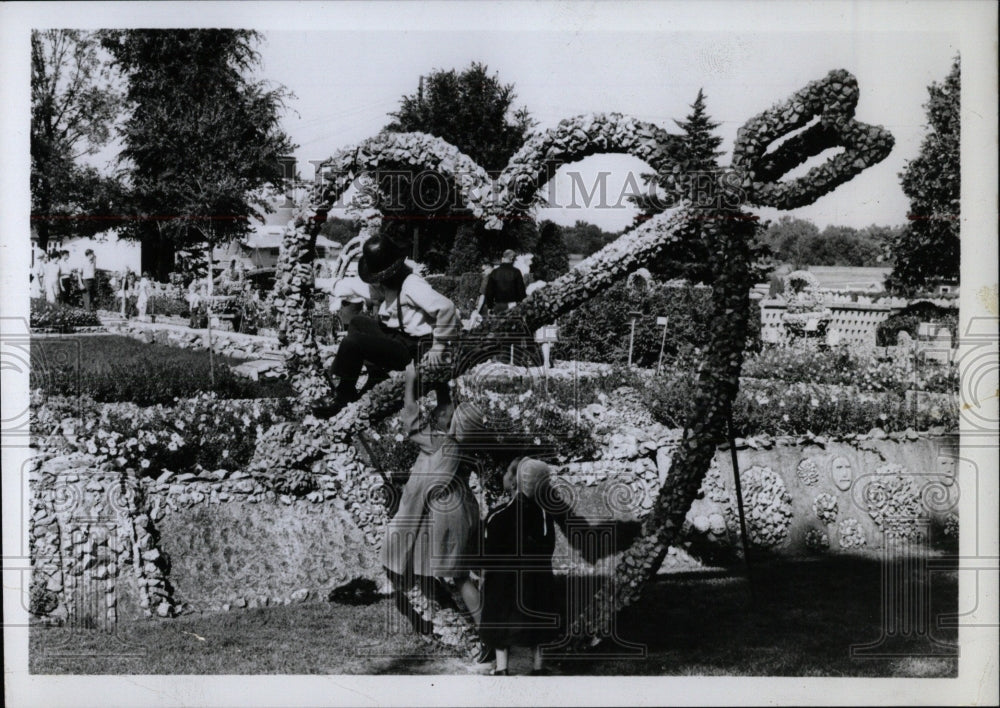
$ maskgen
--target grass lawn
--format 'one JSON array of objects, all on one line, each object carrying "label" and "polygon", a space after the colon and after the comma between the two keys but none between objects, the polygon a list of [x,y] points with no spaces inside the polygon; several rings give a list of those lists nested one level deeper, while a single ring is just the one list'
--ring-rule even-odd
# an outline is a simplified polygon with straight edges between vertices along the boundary
[{"label": "grass lawn", "polygon": [[[955,643],[956,629],[935,630],[936,617],[957,611],[958,573],[933,573],[927,582],[931,631],[886,643],[875,658],[851,658],[851,646],[877,642],[881,636],[882,566],[876,558],[830,558],[815,561],[769,562],[756,568],[752,585],[739,573],[714,572],[665,575],[648,587],[641,601],[620,615],[617,636],[642,648],[639,657],[614,656],[624,646],[608,639],[591,654],[549,659],[554,674],[625,675],[843,676],[956,677],[957,659],[927,637]],[[400,628],[388,634],[386,623],[399,621],[392,602],[386,600],[360,607],[323,603],[120,623],[117,636],[36,625],[31,630],[30,672],[42,674],[82,673],[323,674],[470,674],[488,670]],[[512,673],[526,673],[527,650],[513,650]]]},{"label": "grass lawn", "polygon": [[215,355],[215,385],[211,379],[211,363],[208,351],[181,349],[158,344],[149,344],[126,337],[111,335],[36,338],[31,344],[31,386],[52,394],[67,395],[86,394],[101,402],[130,401],[143,405],[168,404],[176,397],[190,397],[201,391],[215,390],[223,398],[267,398],[293,395],[287,381],[252,381],[234,374],[230,367],[241,362]]}]

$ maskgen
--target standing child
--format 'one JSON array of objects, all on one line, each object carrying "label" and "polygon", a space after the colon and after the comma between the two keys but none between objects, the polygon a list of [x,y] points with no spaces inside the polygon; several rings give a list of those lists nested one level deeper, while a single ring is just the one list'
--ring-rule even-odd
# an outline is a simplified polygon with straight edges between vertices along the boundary
[{"label": "standing child", "polygon": [[560,621],[556,606],[552,556],[555,545],[554,518],[538,500],[544,497],[550,474],[549,465],[535,459],[524,458],[511,463],[504,477],[504,488],[513,495],[510,501],[492,512],[487,518],[484,542],[483,607],[479,637],[483,645],[496,650],[496,666],[492,675],[508,675],[509,648],[513,646],[533,647],[533,675],[544,675],[541,645],[560,636]]}]

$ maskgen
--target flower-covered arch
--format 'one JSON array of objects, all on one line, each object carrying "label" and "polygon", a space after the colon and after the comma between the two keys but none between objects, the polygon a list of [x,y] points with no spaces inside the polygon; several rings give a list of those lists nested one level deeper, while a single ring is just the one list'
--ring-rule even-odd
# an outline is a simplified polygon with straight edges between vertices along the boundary
[{"label": "flower-covered arch", "polygon": [[[719,174],[718,187],[723,198],[705,207],[685,202],[630,231],[579,264],[574,270],[531,294],[504,317],[490,324],[498,330],[541,327],[648,263],[677,240],[681,227],[690,219],[700,219],[714,277],[711,340],[700,371],[693,416],[672,459],[668,476],[632,545],[621,554],[611,586],[602,588],[571,620],[570,634],[577,639],[609,635],[613,614],[636,599],[678,535],[720,441],[738,388],[749,307],[749,241],[754,231],[754,217],[740,208],[745,204],[791,209],[812,202],[888,155],[894,140],[884,128],[859,123],[852,118],[858,97],[857,82],[849,72],[837,69],[747,122],[738,133],[731,168]],[[686,169],[675,137],[628,117],[613,115],[571,119],[526,143],[491,188],[470,199],[471,191],[465,193],[466,202],[488,228],[495,228],[551,175],[550,167],[601,152],[630,152],[649,162],[661,176],[682,175]],[[402,397],[401,382],[390,378],[328,422],[309,419],[293,432],[279,431],[285,444],[322,447],[319,463],[342,474],[349,508],[364,509],[364,522],[374,526],[381,517],[369,491],[377,474],[360,463],[350,441],[355,433],[398,410]],[[308,319],[291,311],[309,303],[312,270],[300,268],[300,261],[311,253],[307,210],[285,234],[280,263],[279,294],[285,304],[284,337],[294,349],[293,376],[297,389],[307,396],[315,393],[311,383],[322,377]],[[439,139],[412,133],[364,142],[365,149],[330,161],[332,179],[320,186],[320,207],[346,185],[335,169],[384,160],[445,169],[468,167],[474,176],[479,174],[465,156]],[[465,644],[475,635],[463,618],[442,611],[413,587],[408,592],[415,606],[434,616],[435,632],[448,643]],[[840,146],[846,150],[796,180],[779,182],[784,173],[827,149]],[[285,455],[256,461],[280,469],[295,465]],[[803,128],[771,152],[767,150],[775,141]]]}]

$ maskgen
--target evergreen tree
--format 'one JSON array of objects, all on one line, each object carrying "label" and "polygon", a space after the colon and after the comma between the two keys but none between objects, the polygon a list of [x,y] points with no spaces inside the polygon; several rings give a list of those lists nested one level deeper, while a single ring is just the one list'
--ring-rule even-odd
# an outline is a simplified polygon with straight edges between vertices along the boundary
[{"label": "evergreen tree", "polygon": [[162,280],[173,267],[174,249],[222,243],[245,235],[258,211],[271,209],[265,188],[280,184],[283,176],[278,158],[295,148],[278,123],[285,92],[282,88],[273,89],[252,77],[260,61],[255,46],[260,34],[243,30],[206,29],[202,30],[131,30],[106,32],[102,42],[127,80],[126,105],[130,113],[119,129],[124,145],[120,158],[130,173],[129,197],[131,210],[124,234],[143,242],[143,268]]},{"label": "evergreen tree", "polygon": [[949,74],[943,83],[934,82],[928,88],[930,98],[926,106],[929,123],[929,131],[921,146],[920,154],[907,164],[900,176],[904,193],[910,198],[909,223],[891,243],[890,249],[894,262],[893,270],[886,280],[888,289],[902,293],[909,293],[924,287],[933,278],[958,279],[960,263],[960,86],[960,59],[956,56]]},{"label": "evergreen tree", "polygon": [[[717,196],[715,188],[722,138],[713,133],[720,124],[712,120],[707,112],[704,92],[700,88],[695,100],[690,106],[691,110],[684,121],[674,121],[681,130],[685,156],[685,179],[678,185],[670,186],[663,175],[647,174],[641,175],[647,187],[647,192],[631,199],[641,211],[635,220],[640,223],[674,205],[681,199],[687,198],[694,204],[709,207]],[[695,219],[684,227],[681,241],[659,257],[649,270],[657,276],[671,278],[680,277],[699,282],[707,282],[712,278],[706,265],[708,260],[702,235],[702,224]]]}]

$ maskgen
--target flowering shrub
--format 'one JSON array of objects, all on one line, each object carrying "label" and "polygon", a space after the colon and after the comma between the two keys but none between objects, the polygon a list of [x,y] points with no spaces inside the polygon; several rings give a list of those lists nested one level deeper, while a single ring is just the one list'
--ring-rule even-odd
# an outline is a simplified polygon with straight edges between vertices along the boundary
[{"label": "flowering shrub", "polygon": [[[530,388],[521,392],[504,393],[481,388],[464,391],[463,399],[475,405],[483,413],[482,426],[490,435],[491,443],[488,447],[496,450],[529,448],[537,451],[551,451],[559,462],[584,459],[594,454],[597,449],[590,424],[576,419],[572,413],[537,395]],[[486,458],[494,456],[489,448],[483,453]]]},{"label": "flowering shrub", "polygon": [[100,321],[94,313],[87,310],[58,303],[50,303],[40,298],[32,298],[30,302],[30,329],[35,330],[49,329],[60,330],[72,329],[78,327],[100,326]]},{"label": "flowering shrub", "polygon": [[826,524],[833,524],[836,520],[838,509],[838,503],[836,499],[833,495],[826,493],[822,493],[815,498],[812,507],[818,519]]},{"label": "flowering shrub", "polygon": [[826,532],[819,529],[811,529],[806,532],[804,539],[806,548],[810,551],[815,553],[824,551],[828,549],[830,544],[829,536]]},{"label": "flowering shrub", "polygon": [[[617,364],[627,364],[631,330],[630,310],[642,313],[637,319],[633,344],[633,362],[640,367],[656,367],[662,342],[666,359],[672,360],[704,348],[708,344],[710,328],[705,325],[711,320],[711,289],[707,287],[659,285],[642,292],[630,291],[624,282],[611,287],[560,319],[560,340],[553,349],[553,357]],[[656,325],[659,316],[669,317],[665,341],[662,326]]]},{"label": "flowering shrub", "polygon": [[840,522],[838,529],[838,538],[840,547],[845,549],[858,548],[866,545],[866,537],[859,521],[854,518],[849,518]]},{"label": "flowering shrub", "polygon": [[388,475],[407,474],[418,457],[419,451],[417,445],[410,440],[400,418],[395,415],[378,423],[368,433],[364,434],[365,448],[370,454],[372,458],[372,464]]},{"label": "flowering shrub", "polygon": [[739,435],[795,435],[808,433],[848,435],[879,428],[887,432],[902,431],[907,429],[924,430],[938,426],[954,430],[958,423],[957,403],[939,409],[927,406],[916,407],[907,401],[905,396],[892,393],[866,393],[849,386],[830,386],[776,381],[744,380],[733,406],[734,425]]},{"label": "flowering shrub", "polygon": [[904,475],[905,470],[897,464],[885,464],[876,470],[876,476],[864,489],[864,499],[870,516],[889,538],[917,538],[922,534],[917,523],[922,514],[920,499],[911,479]]}]

